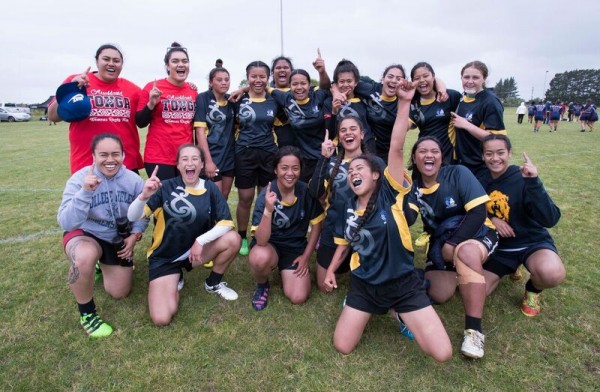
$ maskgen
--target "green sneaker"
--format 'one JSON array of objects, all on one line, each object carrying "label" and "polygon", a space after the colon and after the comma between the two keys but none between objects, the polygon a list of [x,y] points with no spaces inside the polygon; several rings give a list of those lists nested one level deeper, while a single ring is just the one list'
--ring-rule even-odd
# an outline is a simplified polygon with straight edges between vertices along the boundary
[{"label": "green sneaker", "polygon": [[109,324],[105,322],[95,313],[86,314],[80,317],[80,323],[82,327],[85,331],[88,336],[94,338],[98,338],[107,337],[112,334],[113,328]]},{"label": "green sneaker", "polygon": [[242,256],[247,256],[249,253],[248,242],[246,238],[245,237],[242,241],[241,247],[239,251],[239,254]]},{"label": "green sneaker", "polygon": [[95,282],[97,282],[101,280],[102,278],[102,271],[99,262],[96,262],[95,267]]}]

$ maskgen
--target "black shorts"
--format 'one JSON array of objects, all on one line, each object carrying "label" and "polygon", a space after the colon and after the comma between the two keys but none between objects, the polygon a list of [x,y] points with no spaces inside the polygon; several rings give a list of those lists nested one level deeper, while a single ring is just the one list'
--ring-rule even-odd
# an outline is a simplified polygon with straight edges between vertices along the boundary
[{"label": "black shorts", "polygon": [[[304,253],[305,248],[280,247],[270,242],[269,243],[275,250],[278,256],[278,262],[277,267],[279,271],[286,270],[297,270],[297,264],[293,264],[293,261]],[[250,244],[250,249],[256,245],[256,240],[253,238]]]},{"label": "black shorts", "polygon": [[496,250],[483,266],[484,270],[491,272],[497,275],[501,278],[516,271],[519,266],[524,265],[527,269],[526,261],[533,253],[539,250],[546,249],[553,251],[554,253],[558,253],[556,248],[553,242],[543,241],[530,245],[523,250],[511,252],[502,250]]},{"label": "black shorts", "polygon": [[[335,252],[337,248],[328,246],[321,244],[317,252],[317,263],[326,270],[331,263]],[[338,268],[335,273],[338,274],[345,273],[350,271],[350,260],[353,252],[349,251],[347,256],[342,263]]]},{"label": "black shorts", "polygon": [[124,267],[133,267],[133,259],[129,260],[122,259],[117,256],[117,251],[113,244],[98,238],[92,234],[81,229],[77,229],[72,231],[63,233],[63,248],[65,248],[68,241],[75,237],[79,236],[83,236],[91,238],[95,240],[99,245],[101,247],[102,253],[99,259],[100,263],[108,265],[116,265]]},{"label": "black shorts", "polygon": [[[471,239],[479,242],[484,246],[488,253],[488,259],[484,262],[484,266],[495,251],[497,247],[499,239],[498,234],[496,230],[488,229],[485,235],[476,238]],[[444,262],[445,268],[441,269],[436,266],[432,261],[428,260],[425,267],[425,271],[445,270],[448,271],[456,271],[455,267],[453,262]]]},{"label": "black shorts", "polygon": [[346,298],[346,304],[355,309],[372,314],[386,314],[391,308],[400,313],[405,313],[422,309],[432,304],[426,292],[422,282],[415,271],[411,272],[394,280],[378,285],[372,285],[357,277],[351,273],[351,282],[350,289]]},{"label": "black shorts", "polygon": [[253,188],[257,185],[263,187],[275,177],[273,166],[273,161],[275,153],[266,151],[260,148],[246,147],[235,155],[235,186],[240,189],[246,189]]},{"label": "black shorts", "polygon": [[144,167],[145,165],[145,170],[148,177],[150,177],[154,170],[156,166],[160,166],[157,173],[157,177],[161,180],[164,180],[176,177],[180,175],[179,171],[175,165],[160,164],[154,163],[145,162]]},{"label": "black shorts", "polygon": [[160,264],[153,268],[151,266],[148,271],[149,277],[149,281],[165,276],[170,275],[176,274],[181,275],[183,272],[182,267],[185,261],[179,261],[177,262]]},{"label": "black shorts", "polygon": [[207,181],[219,182],[220,181],[225,177],[234,177],[235,173],[234,169],[222,172],[219,172],[216,176],[211,179],[207,177],[204,173],[200,176],[203,179]]}]

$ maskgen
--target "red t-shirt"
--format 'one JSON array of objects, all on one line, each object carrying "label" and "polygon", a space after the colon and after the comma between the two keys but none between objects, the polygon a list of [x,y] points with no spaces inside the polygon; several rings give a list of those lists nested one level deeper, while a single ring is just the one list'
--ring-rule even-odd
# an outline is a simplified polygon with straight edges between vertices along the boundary
[{"label": "red t-shirt", "polygon": [[[90,116],[84,120],[70,123],[69,130],[71,174],[84,167],[92,164],[91,143],[94,137],[102,133],[112,133],[118,135],[123,143],[125,155],[124,164],[129,170],[140,169],[144,167],[140,151],[140,141],[138,131],[135,122],[135,110],[138,104],[141,90],[138,86],[123,78],[118,78],[114,83],[105,83],[94,74],[88,73],[89,83],[87,94],[90,99],[92,107]],[[71,82],[76,73],[65,79],[64,83]]]},{"label": "red t-shirt", "polygon": [[[192,89],[187,82],[180,86],[174,85],[165,78],[155,82],[157,87],[162,93],[158,103],[153,110],[146,141],[144,153],[145,162],[172,165],[176,165],[176,156],[178,147],[183,144],[193,142],[193,120],[195,112],[195,102],[197,95],[197,91]],[[142,110],[149,100],[149,94],[153,87],[154,82],[150,82],[144,87],[136,111]]]}]

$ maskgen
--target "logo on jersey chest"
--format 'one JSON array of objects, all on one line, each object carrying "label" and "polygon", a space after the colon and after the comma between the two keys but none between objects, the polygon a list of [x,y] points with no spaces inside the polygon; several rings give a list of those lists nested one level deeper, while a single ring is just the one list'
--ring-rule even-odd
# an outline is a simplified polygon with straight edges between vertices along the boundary
[{"label": "logo on jersey chest", "polygon": [[454,199],[450,196],[449,196],[445,198],[445,205],[447,209],[456,207],[457,205]]},{"label": "logo on jersey chest", "polygon": [[438,117],[445,117],[445,110],[444,112],[443,108],[441,108],[437,110],[435,116]]}]

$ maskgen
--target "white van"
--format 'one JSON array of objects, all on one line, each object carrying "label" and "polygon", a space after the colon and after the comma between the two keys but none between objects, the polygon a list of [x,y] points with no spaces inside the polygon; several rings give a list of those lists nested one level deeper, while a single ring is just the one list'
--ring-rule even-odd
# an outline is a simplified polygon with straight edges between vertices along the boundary
[{"label": "white van", "polygon": [[6,109],[9,108],[9,109],[24,113],[31,114],[30,108],[26,106],[19,106],[13,103],[8,103],[0,102],[0,108]]}]

